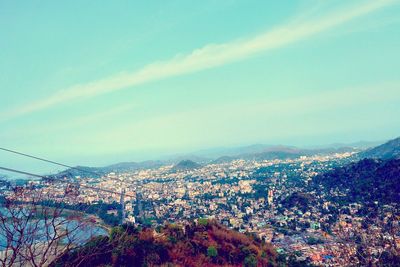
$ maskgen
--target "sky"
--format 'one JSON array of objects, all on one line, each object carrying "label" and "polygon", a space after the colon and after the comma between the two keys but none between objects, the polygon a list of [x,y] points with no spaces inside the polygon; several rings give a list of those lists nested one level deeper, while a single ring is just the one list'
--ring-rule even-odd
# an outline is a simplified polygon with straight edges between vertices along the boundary
[{"label": "sky", "polygon": [[[400,0],[320,1],[316,0],[258,1],[253,0],[153,1],[36,1],[22,2],[5,0],[0,3],[0,146],[74,165],[101,165],[122,161],[137,161],[158,158],[169,154],[188,153],[206,148],[240,146],[258,143],[308,146],[365,140],[386,140],[400,136]],[[31,171],[53,171],[55,167],[0,152],[0,165]]]}]

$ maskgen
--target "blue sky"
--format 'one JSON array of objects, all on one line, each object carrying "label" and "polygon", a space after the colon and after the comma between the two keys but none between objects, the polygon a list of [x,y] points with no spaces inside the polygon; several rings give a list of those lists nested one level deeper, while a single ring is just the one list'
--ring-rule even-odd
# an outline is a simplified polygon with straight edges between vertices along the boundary
[{"label": "blue sky", "polygon": [[[71,164],[100,165],[117,161],[143,160],[169,154],[188,152],[211,147],[236,146],[256,143],[283,144],[304,146],[364,140],[384,140],[400,136],[400,0],[326,1],[266,1],[206,0],[201,1],[105,1],[101,3],[90,1],[32,1],[24,3],[13,1],[0,1],[0,134],[1,146],[58,160]],[[4,165],[32,170],[39,169],[37,164],[1,153],[0,162]]]}]

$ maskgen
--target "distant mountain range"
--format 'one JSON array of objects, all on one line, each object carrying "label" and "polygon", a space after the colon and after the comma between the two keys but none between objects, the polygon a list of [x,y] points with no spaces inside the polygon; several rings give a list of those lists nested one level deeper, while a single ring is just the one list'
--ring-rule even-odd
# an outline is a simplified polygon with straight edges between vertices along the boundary
[{"label": "distant mountain range", "polygon": [[327,145],[308,147],[300,148],[293,146],[277,145],[259,144],[255,144],[247,146],[231,147],[223,147],[200,150],[189,154],[183,154],[176,156],[177,155],[168,158],[177,161],[185,159],[189,159],[196,162],[203,162],[209,160],[214,160],[219,158],[228,156],[231,157],[237,157],[241,155],[245,155],[258,154],[272,150],[278,150],[282,149],[285,150],[289,149],[306,150],[332,150],[337,149],[350,148],[358,151],[367,149],[384,143],[384,141],[358,141],[360,142],[346,143],[335,143]]},{"label": "distant mountain range", "polygon": [[243,159],[246,160],[255,160],[259,161],[262,160],[285,159],[292,159],[297,158],[303,156],[326,155],[334,153],[356,152],[361,150],[351,147],[330,148],[310,149],[303,149],[294,147],[284,146],[270,146],[261,151],[262,152],[241,154],[234,156],[224,156],[217,159],[212,162],[216,164],[220,163],[229,162],[233,160]]},{"label": "distant mountain range", "polygon": [[219,148],[200,151],[192,154],[182,155],[178,155],[162,160],[135,162],[122,162],[103,167],[95,167],[79,166],[71,168],[54,175],[54,177],[68,177],[72,178],[76,176],[98,177],[111,172],[125,172],[146,169],[156,168],[167,165],[174,165],[172,171],[184,170],[200,168],[202,165],[213,164],[219,164],[241,159],[246,160],[254,160],[293,159],[303,156],[326,155],[334,153],[353,152],[359,152],[356,158],[391,158],[391,155],[396,155],[392,157],[399,157],[400,153],[400,137],[377,147],[363,151],[362,146],[364,149],[375,142],[360,142],[347,145],[343,144],[332,144],[331,147],[324,147],[308,149],[291,146],[282,146],[284,145],[275,146],[259,144],[248,146],[233,148]]},{"label": "distant mountain range", "polygon": [[310,147],[311,149],[326,148],[335,148],[350,147],[361,150],[364,150],[375,147],[382,144],[386,142],[387,141],[357,141],[359,142],[345,143],[333,143],[328,145],[320,146],[316,146]]},{"label": "distant mountain range", "polygon": [[76,176],[98,177],[111,172],[116,172],[116,173],[133,171],[143,169],[157,168],[162,166],[175,164],[171,171],[175,171],[200,168],[202,165],[222,163],[240,159],[249,160],[263,160],[284,159],[297,158],[301,156],[323,155],[340,152],[353,152],[358,150],[351,148],[352,147],[315,149],[302,149],[294,147],[284,146],[258,146],[258,145],[251,148],[245,149],[243,151],[259,151],[254,153],[245,153],[243,154],[223,156],[216,159],[207,159],[197,156],[191,156],[188,158],[182,159],[183,157],[176,158],[177,160],[164,160],[135,162],[123,162],[103,167],[96,167],[78,166],[63,171],[57,174],[53,175],[53,177],[67,177],[72,178]]}]

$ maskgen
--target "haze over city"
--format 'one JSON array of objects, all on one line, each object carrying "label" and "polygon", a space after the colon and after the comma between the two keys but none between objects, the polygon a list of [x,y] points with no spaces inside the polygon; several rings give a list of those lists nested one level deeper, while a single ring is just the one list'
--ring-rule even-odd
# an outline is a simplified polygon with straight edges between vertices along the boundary
[{"label": "haze over city", "polygon": [[0,266],[55,267],[205,266],[282,267],[400,266],[400,0],[293,0],[271,1],[254,0],[154,1],[6,1],[0,3]]},{"label": "haze over city", "polygon": [[[188,153],[215,147],[234,147],[259,143],[304,146],[327,145],[331,143],[350,143],[360,141],[383,141],[396,137],[400,129],[400,96],[399,83],[400,55],[398,51],[400,41],[398,12],[400,8],[398,1],[380,0],[376,1],[281,1],[277,2],[257,1],[204,1],[197,3],[183,3],[179,1],[147,4],[128,2],[96,4],[70,1],[60,4],[49,1],[27,3],[24,7],[19,3],[10,1],[0,3],[0,30],[2,34],[0,45],[0,82],[1,92],[0,105],[1,141],[8,147],[66,161],[72,164],[95,165],[124,161],[155,159],[171,154]],[[1,153],[0,160],[15,165],[22,163]]]}]

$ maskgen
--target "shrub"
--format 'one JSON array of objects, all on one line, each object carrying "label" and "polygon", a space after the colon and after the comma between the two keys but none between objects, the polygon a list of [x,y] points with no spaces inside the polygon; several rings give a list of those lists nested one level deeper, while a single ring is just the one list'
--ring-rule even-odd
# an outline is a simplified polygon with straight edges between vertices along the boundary
[{"label": "shrub", "polygon": [[243,264],[244,264],[245,267],[256,267],[258,262],[257,263],[257,259],[254,255],[250,255],[246,257]]},{"label": "shrub", "polygon": [[208,224],[208,219],[206,218],[199,218],[198,221],[199,226],[200,225],[207,226]]},{"label": "shrub", "polygon": [[207,250],[207,256],[211,257],[215,257],[219,254],[218,253],[217,249],[213,246],[209,246]]}]

